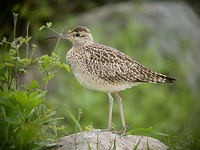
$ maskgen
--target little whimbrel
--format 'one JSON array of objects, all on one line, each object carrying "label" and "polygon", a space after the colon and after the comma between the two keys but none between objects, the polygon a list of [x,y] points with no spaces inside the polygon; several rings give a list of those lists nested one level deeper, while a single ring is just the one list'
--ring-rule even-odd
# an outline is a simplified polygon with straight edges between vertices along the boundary
[{"label": "little whimbrel", "polygon": [[113,92],[117,99],[119,106],[120,113],[122,124],[122,130],[115,133],[125,133],[127,127],[125,123],[122,106],[122,100],[117,91],[125,90],[126,88],[130,88],[137,85],[141,83],[174,83],[175,79],[167,77],[168,76],[153,71],[140,64],[128,56],[112,47],[94,43],[93,38],[89,29],[83,26],[77,26],[71,31],[66,35],[56,35],[48,37],[45,39],[54,38],[63,38],[69,40],[74,46],[69,50],[67,54],[66,59],[71,70],[80,84],[90,89],[100,91],[107,92],[109,99],[109,108],[108,129],[105,130],[112,130],[112,118],[113,98],[111,94]]}]

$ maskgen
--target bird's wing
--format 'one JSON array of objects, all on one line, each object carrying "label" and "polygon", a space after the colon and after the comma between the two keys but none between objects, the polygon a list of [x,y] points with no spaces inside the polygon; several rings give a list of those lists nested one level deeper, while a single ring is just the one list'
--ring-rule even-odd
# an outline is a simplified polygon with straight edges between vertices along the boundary
[{"label": "bird's wing", "polygon": [[143,66],[123,53],[117,50],[112,47],[110,47],[98,44],[92,44],[86,48],[88,52],[89,56],[86,61],[87,67],[88,65],[88,70],[91,74],[96,75],[101,78],[107,81],[112,82],[153,82],[151,83],[166,82],[173,83],[174,79],[166,77],[166,76],[159,73],[153,71]]}]

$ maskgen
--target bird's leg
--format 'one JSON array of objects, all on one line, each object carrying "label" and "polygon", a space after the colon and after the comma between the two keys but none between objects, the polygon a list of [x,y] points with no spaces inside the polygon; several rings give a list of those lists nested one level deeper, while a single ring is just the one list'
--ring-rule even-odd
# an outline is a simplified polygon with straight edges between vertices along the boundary
[{"label": "bird's leg", "polygon": [[109,112],[108,125],[108,129],[104,130],[101,131],[111,131],[111,129],[115,130],[112,126],[112,114],[113,102],[113,98],[110,92],[107,92],[109,99]]},{"label": "bird's leg", "polygon": [[114,93],[117,99],[119,106],[120,113],[121,119],[122,124],[123,128],[121,131],[115,133],[120,134],[120,133],[124,134],[126,130],[127,127],[128,129],[128,126],[126,126],[123,113],[122,103],[122,99],[121,98],[116,91]]},{"label": "bird's leg", "polygon": [[108,125],[108,129],[111,130],[112,124],[112,114],[113,102],[113,98],[111,94],[112,93],[107,92],[109,99],[109,112]]}]

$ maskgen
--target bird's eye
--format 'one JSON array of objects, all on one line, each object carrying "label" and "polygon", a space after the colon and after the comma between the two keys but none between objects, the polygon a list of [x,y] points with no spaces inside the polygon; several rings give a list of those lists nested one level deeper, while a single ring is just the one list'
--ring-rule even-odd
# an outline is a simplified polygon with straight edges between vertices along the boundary
[{"label": "bird's eye", "polygon": [[76,33],[76,37],[80,37],[80,34],[78,33]]}]

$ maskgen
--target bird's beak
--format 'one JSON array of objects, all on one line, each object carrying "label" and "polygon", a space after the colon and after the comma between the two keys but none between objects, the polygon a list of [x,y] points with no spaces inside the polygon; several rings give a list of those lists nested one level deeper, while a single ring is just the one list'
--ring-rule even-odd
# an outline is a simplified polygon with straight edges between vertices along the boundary
[{"label": "bird's beak", "polygon": [[60,38],[69,39],[70,38],[69,34],[65,34],[67,35],[56,35],[50,36],[45,38],[45,40],[53,38]]}]

